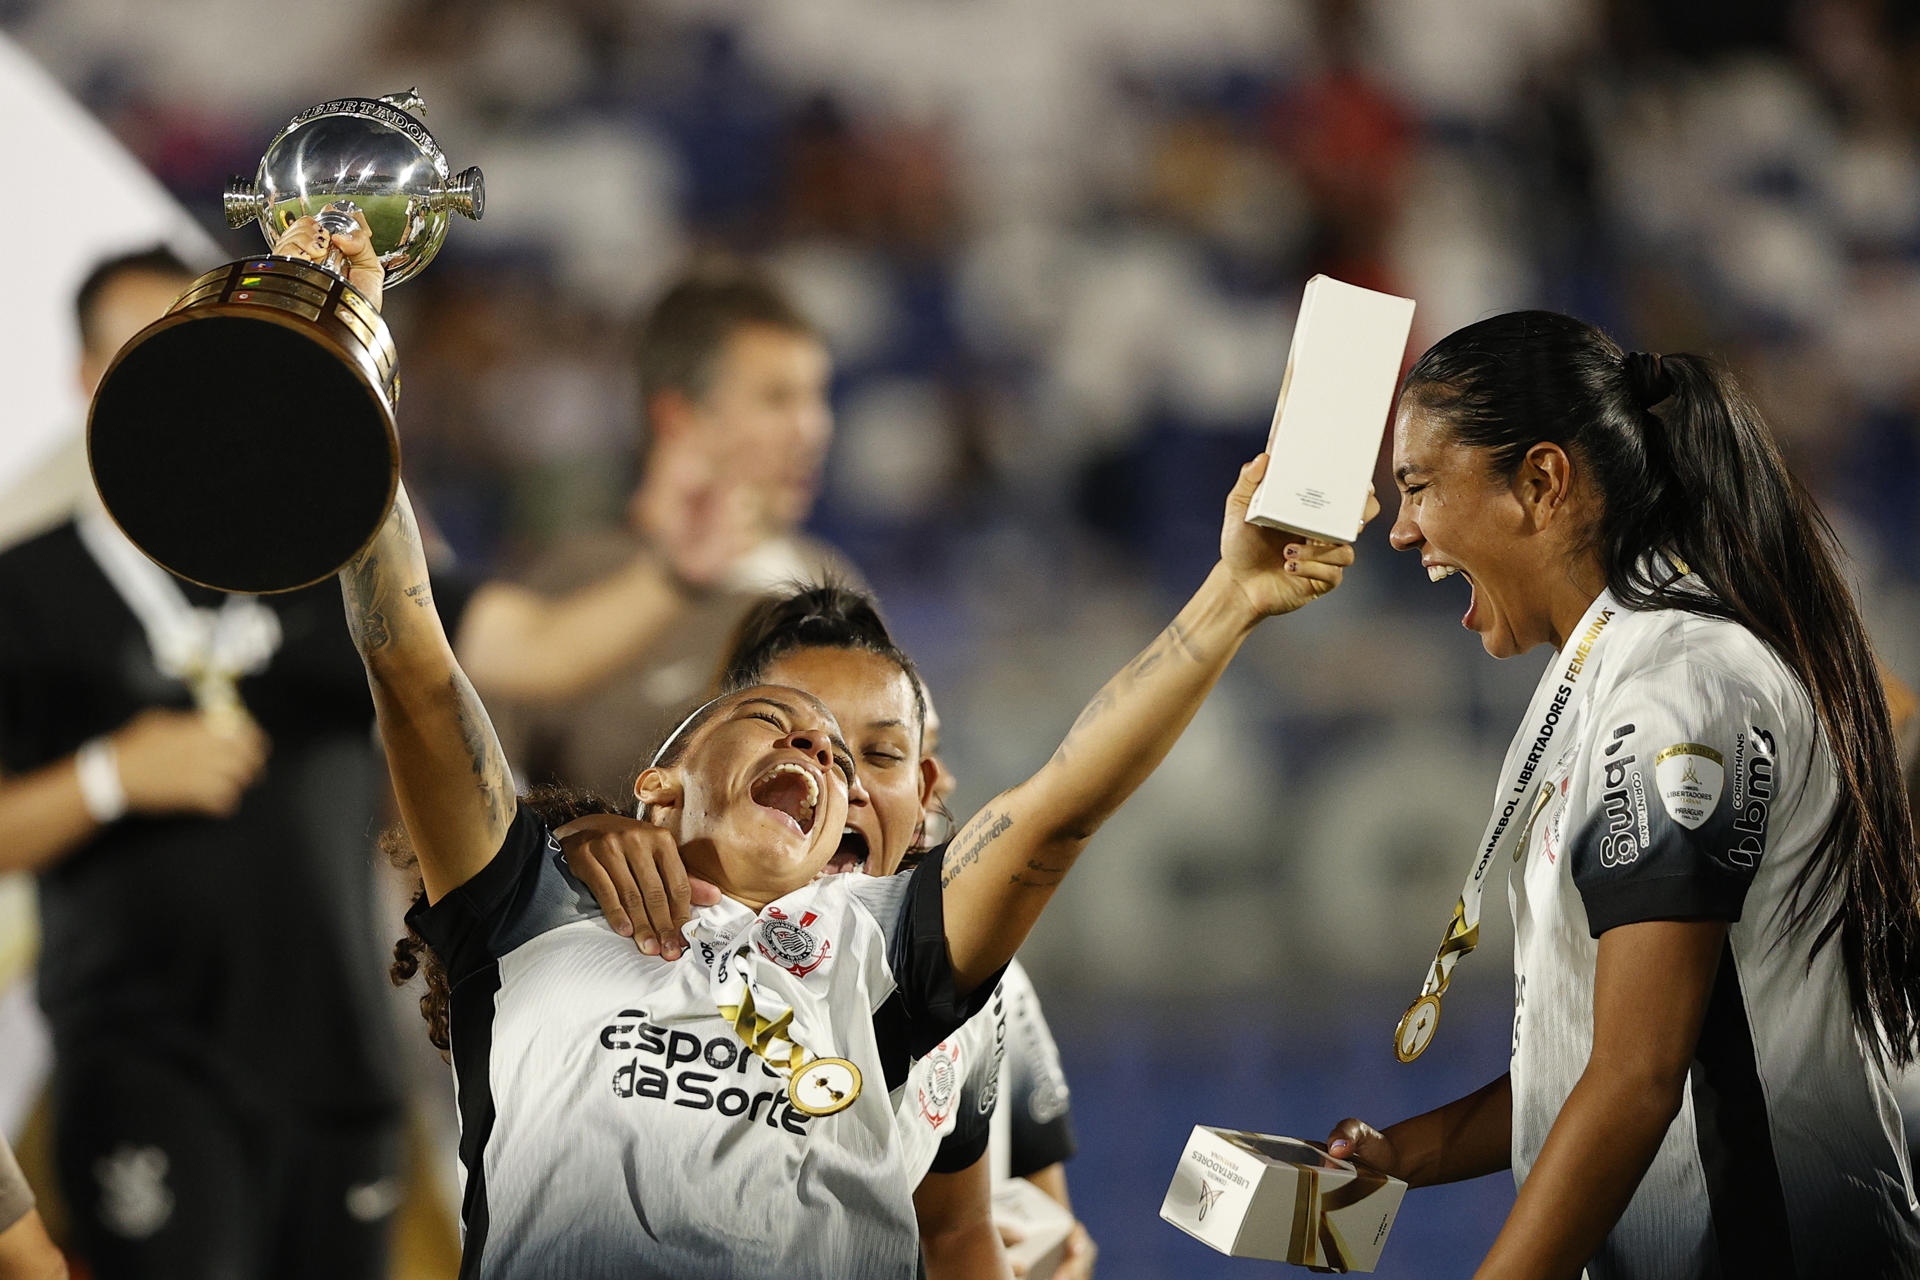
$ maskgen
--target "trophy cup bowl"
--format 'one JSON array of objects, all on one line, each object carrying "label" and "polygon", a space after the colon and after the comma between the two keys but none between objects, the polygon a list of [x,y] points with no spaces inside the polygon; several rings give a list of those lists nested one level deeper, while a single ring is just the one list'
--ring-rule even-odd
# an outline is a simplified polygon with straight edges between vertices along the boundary
[{"label": "trophy cup bowl", "polygon": [[[294,590],[330,576],[369,544],[391,506],[398,480],[399,451],[392,410],[399,386],[394,343],[376,307],[346,280],[338,250],[323,264],[266,254],[229,263],[198,278],[162,318],[139,333],[116,356],[93,399],[88,422],[89,460],[104,507],[126,535],[151,558],[180,577],[215,588],[252,594]],[[254,180],[233,179],[224,198],[230,226],[257,220],[270,248],[293,221],[310,214],[335,233],[353,228],[352,210],[364,213],[389,288],[421,271],[441,246],[453,212],[477,220],[484,210],[484,184],[477,167],[452,175],[437,142],[414,115],[424,104],[412,91],[379,99],[338,99],[296,115],[269,144]]]}]

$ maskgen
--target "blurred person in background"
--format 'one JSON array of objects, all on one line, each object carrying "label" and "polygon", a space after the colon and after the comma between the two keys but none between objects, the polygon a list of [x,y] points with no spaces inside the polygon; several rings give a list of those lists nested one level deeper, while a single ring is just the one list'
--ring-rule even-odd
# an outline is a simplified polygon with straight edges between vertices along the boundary
[{"label": "blurred person in background", "polygon": [[[122,345],[167,310],[195,275],[169,248],[153,247],[112,257],[96,265],[76,292],[75,303],[81,326],[77,383],[88,400]],[[11,479],[0,502],[0,547],[10,546],[70,518],[78,508],[95,500],[84,430],[76,429],[26,472]]]},{"label": "blurred person in background", "polygon": [[[1912,1065],[1920,1010],[1920,858],[1880,674],[1823,516],[1784,466],[1765,424],[1726,370],[1697,356],[1626,353],[1596,328],[1553,312],[1515,312],[1468,326],[1435,344],[1410,371],[1396,417],[1392,458],[1403,499],[1392,544],[1417,553],[1433,578],[1466,577],[1472,598],[1463,622],[1497,658],[1549,644],[1557,648],[1509,754],[1479,865],[1504,863],[1512,839],[1516,996],[1510,1072],[1474,1094],[1380,1131],[1351,1118],[1333,1129],[1329,1147],[1422,1186],[1512,1169],[1520,1194],[1479,1276],[1630,1278],[1752,1275],[1920,1277],[1920,1214],[1888,1070]],[[1472,948],[1458,907],[1447,945]]]},{"label": "blurred person in background", "polygon": [[4,1137],[0,1137],[0,1280],[66,1280],[68,1273],[65,1260],[49,1238],[35,1206],[35,1198]]},{"label": "blurred person in background", "polygon": [[[54,1157],[79,1256],[96,1277],[384,1277],[397,1183],[401,1100],[388,1000],[380,982],[377,899],[370,842],[381,787],[365,680],[328,587],[261,597],[227,597],[167,575],[128,543],[94,503],[0,557],[0,817],[9,833],[0,869],[36,871],[42,942],[37,991],[52,1033]],[[169,307],[193,274],[164,251],[108,260],[90,275],[76,298],[88,394],[122,343]],[[197,704],[211,676],[239,701]]]},{"label": "blurred person in background", "polygon": [[508,753],[531,780],[560,779],[610,795],[625,794],[634,772],[633,742],[656,740],[711,681],[715,663],[747,609],[779,582],[817,578],[839,564],[831,551],[797,533],[814,502],[833,423],[828,404],[830,357],[815,329],[770,279],[745,267],[724,264],[692,272],[666,291],[641,326],[636,353],[645,438],[640,480],[624,526],[570,540],[540,560],[523,585],[492,583],[477,592],[456,636],[456,648],[477,687],[496,708]]}]

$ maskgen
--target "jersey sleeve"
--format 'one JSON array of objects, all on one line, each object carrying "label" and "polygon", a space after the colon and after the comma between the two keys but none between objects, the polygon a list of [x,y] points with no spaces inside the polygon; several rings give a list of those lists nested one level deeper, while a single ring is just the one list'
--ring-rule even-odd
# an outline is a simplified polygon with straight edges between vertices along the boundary
[{"label": "jersey sleeve", "polygon": [[940,1141],[931,1169],[937,1173],[957,1172],[971,1167],[988,1151],[994,1113],[1001,1094],[1004,1052],[1008,1031],[1006,1004],[1002,985],[995,985],[990,1003],[967,1023],[960,1034],[967,1038],[967,1067],[954,1117],[954,1129]]},{"label": "jersey sleeve", "polygon": [[589,893],[566,870],[561,846],[547,825],[522,802],[496,856],[474,876],[429,906],[422,898],[407,914],[407,921],[438,954],[455,984],[536,936],[560,926],[601,914]]},{"label": "jersey sleeve", "polygon": [[1767,850],[1770,814],[1785,776],[1807,768],[1776,710],[1746,680],[1714,667],[1684,661],[1637,674],[1594,711],[1597,719],[1581,780],[1586,795],[1569,845],[1572,876],[1585,904],[1592,937],[1620,925],[1651,920],[1740,920],[1748,889]]},{"label": "jersey sleeve", "polygon": [[1021,1178],[1070,1159],[1076,1152],[1066,1075],[1036,992],[1017,962],[1009,967],[1003,983],[1007,1008],[1007,1048],[1002,1073],[1006,1091],[1001,1103],[1008,1111],[1009,1175]]},{"label": "jersey sleeve", "polygon": [[879,922],[885,936],[887,959],[896,988],[883,1009],[875,1012],[876,1022],[893,1022],[908,1057],[922,1057],[989,1004],[1002,973],[997,971],[969,993],[958,992],[946,943],[941,878],[945,847],[928,854],[912,871],[889,877],[858,877],[851,890]]}]

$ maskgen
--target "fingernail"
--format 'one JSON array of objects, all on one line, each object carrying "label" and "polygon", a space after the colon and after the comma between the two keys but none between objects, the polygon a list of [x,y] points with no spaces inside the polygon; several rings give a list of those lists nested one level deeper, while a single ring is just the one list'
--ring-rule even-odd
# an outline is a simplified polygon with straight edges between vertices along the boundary
[{"label": "fingernail", "polygon": [[618,934],[625,937],[631,937],[633,934],[633,928],[630,922],[624,921],[620,921],[614,926]]},{"label": "fingernail", "polygon": [[682,952],[678,946],[670,946],[664,953],[665,958],[669,960],[676,960],[681,956]]},{"label": "fingernail", "polygon": [[1296,558],[1299,554],[1299,548],[1298,544],[1289,544],[1285,549],[1285,555],[1289,558]]},{"label": "fingernail", "polygon": [[1286,571],[1290,573],[1296,573],[1298,569],[1298,564],[1290,559],[1285,566]]},{"label": "fingernail", "polygon": [[640,948],[643,953],[651,956],[659,953],[659,946],[656,940],[651,937],[646,937],[640,943]]}]

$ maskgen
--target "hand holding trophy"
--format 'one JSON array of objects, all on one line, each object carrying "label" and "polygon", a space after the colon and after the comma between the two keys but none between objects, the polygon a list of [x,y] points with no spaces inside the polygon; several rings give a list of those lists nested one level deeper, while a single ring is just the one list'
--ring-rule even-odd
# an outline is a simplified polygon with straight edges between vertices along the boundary
[{"label": "hand holding trophy", "polygon": [[372,233],[364,214],[350,202],[341,201],[316,215],[306,215],[293,222],[273,243],[271,251],[274,256],[311,261],[344,278],[378,310],[383,300],[386,274],[379,255],[373,248]]},{"label": "hand holding trophy", "polygon": [[395,347],[378,309],[382,291],[417,274],[438,251],[453,212],[478,220],[484,209],[484,180],[476,167],[453,175],[436,141],[414,115],[425,106],[416,93],[376,99],[340,99],[296,115],[268,146],[255,180],[234,179],[225,196],[230,225],[259,221],[272,255],[232,262],[200,277],[161,319],[141,332],[116,356],[96,393],[88,424],[89,459],[104,506],[123,532],[149,557],[181,577],[222,590],[257,593],[292,590],[328,577],[370,541],[394,501],[400,462],[392,408],[398,389]]}]

